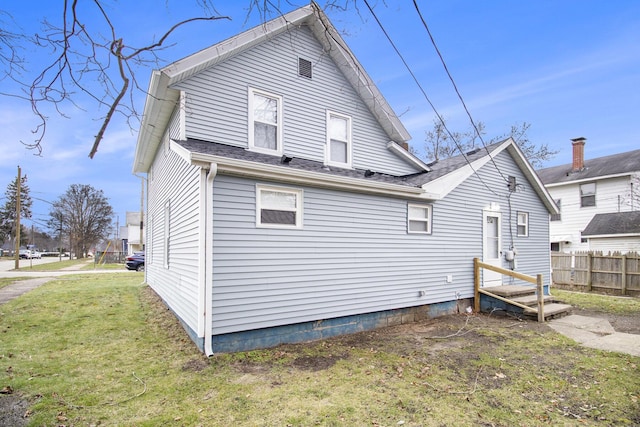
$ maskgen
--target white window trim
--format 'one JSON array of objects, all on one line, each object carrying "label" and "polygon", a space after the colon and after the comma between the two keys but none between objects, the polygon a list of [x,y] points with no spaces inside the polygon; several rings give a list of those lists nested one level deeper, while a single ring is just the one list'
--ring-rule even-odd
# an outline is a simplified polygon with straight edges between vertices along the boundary
[{"label": "white window trim", "polygon": [[[352,120],[351,116],[339,113],[327,109],[326,114],[326,135],[325,158],[325,162],[327,165],[351,168],[352,166]],[[331,161],[331,139],[329,125],[330,127],[330,118],[333,116],[342,118],[347,120],[347,162],[345,163]]]},{"label": "white window trim", "polygon": [[[269,154],[281,155],[283,152],[283,142],[282,138],[283,126],[283,97],[264,91],[250,87],[248,90],[248,136],[249,134],[248,143],[249,150]],[[254,95],[257,94],[277,100],[277,120],[276,124],[277,128],[276,137],[276,150],[272,150],[262,147],[255,146],[254,111]]]},{"label": "white window trim", "polygon": [[[592,208],[596,207],[597,199],[596,201],[597,189],[597,183],[595,182],[583,182],[585,183],[580,183],[578,186],[580,201],[580,208]],[[587,186],[588,185],[593,185],[593,194],[584,195],[582,190],[583,186]],[[585,205],[583,200],[587,197],[593,197],[593,204]]]},{"label": "white window trim", "polygon": [[[529,235],[529,214],[528,212],[518,211],[517,214],[517,218],[516,222],[517,224],[516,228],[517,236],[520,237],[528,237]],[[525,233],[523,234],[519,232],[519,230],[521,226],[525,226]],[[521,214],[525,216],[525,222],[523,223],[520,222],[520,218]]]},{"label": "white window trim", "polygon": [[[427,204],[423,204],[407,203],[407,233],[412,234],[419,234],[428,235],[432,234],[432,223],[433,209],[432,205]],[[411,207],[423,209],[427,209],[427,218],[422,217],[418,218],[414,218],[410,216]],[[415,231],[411,230],[410,225],[411,221],[425,222],[427,225],[427,231]]]},{"label": "white window trim", "polygon": [[[256,228],[297,229],[302,229],[303,225],[303,190],[289,187],[280,187],[260,184],[256,184]],[[271,223],[263,224],[261,221],[261,212],[262,208],[261,203],[261,192],[264,191],[273,191],[294,194],[296,195],[296,208],[294,212],[296,213],[296,224],[292,225],[284,224],[269,224]]]}]

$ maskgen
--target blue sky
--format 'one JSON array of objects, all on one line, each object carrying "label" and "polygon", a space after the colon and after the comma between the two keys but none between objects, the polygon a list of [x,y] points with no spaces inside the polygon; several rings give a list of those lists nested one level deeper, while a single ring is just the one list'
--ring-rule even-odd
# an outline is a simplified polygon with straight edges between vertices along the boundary
[{"label": "blue sky", "polygon": [[[419,7],[475,121],[486,124],[486,140],[506,133],[514,123],[530,122],[529,138],[536,144],[546,144],[559,152],[546,166],[571,162],[571,138],[586,136],[585,158],[593,158],[640,148],[640,2],[635,0],[521,0],[418,0]],[[0,141],[0,187],[3,193],[21,165],[34,198],[54,201],[72,184],[89,184],[105,192],[122,224],[126,212],[140,210],[140,179],[131,173],[136,134],[120,116],[112,123],[94,159],[87,158],[103,112],[85,98],[78,97],[78,107],[68,105],[63,109],[68,118],[61,117],[52,110],[46,111],[50,118],[41,156],[36,156],[19,142],[32,140],[31,130],[36,122],[27,102],[0,96],[0,123],[4,136]],[[435,115],[361,0],[357,2],[359,10],[327,11],[330,18],[410,132],[412,147],[423,151],[425,131],[431,129]],[[466,131],[471,125],[439,60],[411,0],[383,1],[370,0],[379,19],[407,60],[434,105],[453,131]],[[154,0],[126,1],[103,0],[124,42],[140,46],[158,38],[176,21],[203,14],[195,2]],[[178,30],[170,40],[174,45],[162,52],[163,66],[258,24],[260,17],[255,12],[247,19],[247,0],[213,2],[219,13],[233,20],[196,23]],[[32,34],[39,31],[42,18],[58,23],[61,12],[60,2],[40,1],[37,8],[30,2],[12,2],[0,7],[14,18],[2,17],[2,26]],[[29,66],[33,71],[50,59],[51,53],[28,49]],[[34,199],[35,226],[47,220],[48,204]],[[140,85],[146,89],[152,69],[142,67],[137,74]],[[307,2],[281,2],[284,13],[289,11]],[[137,93],[137,108],[142,111],[145,94]],[[4,91],[10,86],[6,80],[0,83]]]}]

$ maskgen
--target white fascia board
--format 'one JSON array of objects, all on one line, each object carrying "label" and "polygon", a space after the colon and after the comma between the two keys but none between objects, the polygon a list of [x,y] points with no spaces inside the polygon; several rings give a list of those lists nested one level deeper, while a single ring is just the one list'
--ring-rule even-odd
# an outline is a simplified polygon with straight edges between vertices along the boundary
[{"label": "white fascia board", "polygon": [[172,85],[243,51],[263,42],[266,38],[272,38],[294,26],[300,25],[313,16],[314,12],[311,5],[295,10],[272,20],[259,25],[246,31],[177,61],[165,67],[162,71],[168,75],[170,79],[169,84]]},{"label": "white fascia board", "polygon": [[190,164],[202,167],[207,167],[212,163],[217,164],[218,174],[225,174],[291,183],[356,192],[417,199],[431,199],[421,188],[398,185],[375,181],[333,175],[316,172],[236,159],[225,157],[191,152],[172,140],[169,147]]},{"label": "white fascia board", "polygon": [[589,235],[583,235],[581,236],[588,239],[601,238],[628,238],[626,237],[636,238],[640,237],[640,233],[623,233],[619,234],[611,234]]},{"label": "white fascia board", "polygon": [[324,13],[316,4],[312,3],[316,19],[312,21],[310,27],[316,37],[345,76],[352,86],[357,92],[389,136],[393,141],[404,142],[411,140],[411,136],[358,60],[339,33],[330,22]]},{"label": "white fascia board", "polygon": [[[490,161],[491,157],[487,155],[466,165],[425,184],[421,187],[428,193],[431,194],[437,199],[442,199],[471,176],[483,166]],[[490,154],[495,155],[505,148],[500,147]]]},{"label": "white fascia board", "polygon": [[628,176],[632,176],[635,174],[640,173],[640,168],[638,171],[632,172],[626,172],[617,174],[605,175],[588,178],[577,180],[546,184],[546,188],[553,188],[557,187],[574,185],[584,183],[589,183],[608,179],[624,177]]},{"label": "white fascia board", "polygon": [[549,212],[551,214],[559,214],[560,211],[553,198],[531,165],[526,159],[525,155],[512,138],[508,138],[507,142],[511,143],[506,147],[511,154],[523,173],[529,180],[534,190],[538,195]]},{"label": "white fascia board", "polygon": [[431,170],[428,165],[396,143],[391,140],[387,145],[388,149],[398,155],[398,156],[412,164],[421,170],[427,172]]},{"label": "white fascia board", "polygon": [[139,133],[134,156],[133,169],[133,173],[144,173],[148,172],[150,166],[158,146],[161,141],[176,103],[179,99],[179,92],[169,89],[167,84],[168,80],[166,75],[160,71],[154,70],[151,77]]}]

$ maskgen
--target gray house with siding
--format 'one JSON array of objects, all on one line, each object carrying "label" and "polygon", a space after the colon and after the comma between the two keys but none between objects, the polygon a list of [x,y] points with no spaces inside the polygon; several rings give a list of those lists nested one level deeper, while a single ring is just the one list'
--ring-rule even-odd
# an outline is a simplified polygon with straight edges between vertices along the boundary
[{"label": "gray house with siding", "polygon": [[[178,318],[200,349],[207,354],[265,347],[375,328],[465,310],[473,297],[473,257],[527,274],[543,273],[549,283],[549,213],[557,213],[556,206],[512,139],[428,166],[405,150],[410,136],[375,85],[320,9],[313,3],[153,72],[134,160],[134,173],[147,173],[146,281]],[[501,283],[502,277],[484,274],[485,284]],[[509,262],[503,254],[516,247],[518,256]]]}]

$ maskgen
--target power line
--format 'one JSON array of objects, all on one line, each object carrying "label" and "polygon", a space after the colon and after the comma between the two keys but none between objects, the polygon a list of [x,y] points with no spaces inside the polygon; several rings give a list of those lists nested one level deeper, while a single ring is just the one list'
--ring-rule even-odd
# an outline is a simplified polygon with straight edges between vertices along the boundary
[{"label": "power line", "polygon": [[389,42],[411,76],[421,92],[423,96],[429,104],[449,136],[461,153],[466,162],[471,168],[480,181],[490,192],[499,197],[501,196],[485,183],[474,168],[459,144],[456,138],[446,125],[446,123],[428,96],[426,92],[420,83],[417,77],[401,53],[380,21],[367,0],[364,0],[364,2],[383,33]]},{"label": "power line", "polygon": [[428,35],[433,46],[456,93],[469,119],[472,126],[480,140],[485,150],[489,156],[494,166],[503,179],[508,183],[508,178],[504,175],[494,160],[493,157],[487,148],[486,144],[482,137],[481,133],[472,117],[470,112],[446,63],[425,20],[417,3],[416,0],[413,0],[414,7]]}]

